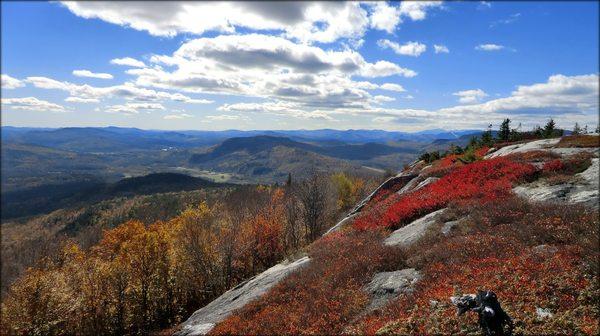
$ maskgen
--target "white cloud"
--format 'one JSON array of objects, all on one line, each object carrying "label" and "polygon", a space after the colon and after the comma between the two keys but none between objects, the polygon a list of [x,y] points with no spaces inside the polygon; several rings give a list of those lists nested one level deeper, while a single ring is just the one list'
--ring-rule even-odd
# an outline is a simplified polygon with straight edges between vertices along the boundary
[{"label": "white cloud", "polygon": [[396,27],[401,21],[400,14],[400,9],[397,7],[388,5],[386,1],[375,2],[373,13],[370,17],[370,23],[371,27],[379,30],[383,30],[389,33],[393,33]]},{"label": "white cloud", "polygon": [[189,114],[183,113],[180,114],[174,114],[166,115],[162,118],[164,119],[167,120],[178,120],[182,119],[191,118],[195,116]]},{"label": "white cloud", "polygon": [[124,57],[126,58],[119,58],[113,59],[109,62],[112,64],[126,66],[133,67],[142,68],[146,66],[143,62],[133,58],[129,57]]},{"label": "white cloud", "polygon": [[469,104],[478,102],[487,96],[488,96],[483,90],[479,89],[474,89],[470,90],[466,90],[453,93],[453,95],[458,96],[459,98],[459,102],[465,104]]},{"label": "white cloud", "polygon": [[385,83],[380,86],[381,90],[382,89],[390,91],[402,92],[406,91],[405,90],[401,85],[393,83]]},{"label": "white cloud", "polygon": [[80,77],[84,77],[102,79],[111,79],[114,77],[110,74],[106,73],[95,73],[88,70],[73,70],[72,74],[75,76]]},{"label": "white cloud", "polygon": [[403,68],[393,63],[386,61],[378,61],[375,63],[366,63],[362,69],[359,74],[366,77],[385,77],[395,75],[400,75],[408,78],[415,77],[418,73],[410,69]]},{"label": "white cloud", "polygon": [[62,2],[65,6],[75,14],[85,18],[99,18],[105,21],[139,30],[148,31],[151,35],[164,36],[174,36],[180,33],[188,33],[200,35],[208,31],[227,33],[235,33],[235,26],[256,30],[274,30],[283,31],[287,37],[305,41],[332,42],[340,38],[350,38],[363,35],[368,25],[368,13],[356,2],[284,2],[280,3],[268,2],[144,2],[99,2]]},{"label": "white cloud", "polygon": [[163,105],[156,103],[127,103],[120,105],[114,105],[108,106],[103,110],[108,113],[120,113],[128,115],[137,114],[141,111],[166,110]]},{"label": "white cloud", "polygon": [[94,98],[90,98],[72,97],[68,97],[64,100],[67,102],[80,103],[98,103],[99,101],[99,99]]},{"label": "white cloud", "polygon": [[22,110],[42,111],[63,112],[66,110],[63,106],[33,97],[26,97],[22,98],[2,98],[1,102],[3,106],[6,105],[9,109]]},{"label": "white cloud", "polygon": [[401,45],[397,43],[386,39],[378,40],[377,44],[383,49],[390,48],[397,54],[417,57],[426,51],[426,45],[421,43],[412,41],[405,44]]},{"label": "white cloud", "polygon": [[505,47],[501,45],[493,44],[481,44],[475,47],[476,50],[487,51],[496,51],[504,49]]},{"label": "white cloud", "polygon": [[557,122],[564,122],[570,127],[574,119],[586,123],[593,124],[597,122],[599,86],[599,78],[597,74],[576,76],[554,75],[549,77],[547,82],[530,85],[521,85],[507,97],[490,100],[483,103],[468,105],[461,105],[433,110],[411,109],[398,109],[378,107],[358,111],[348,110],[343,111],[339,110],[335,113],[362,114],[371,114],[380,117],[393,117],[395,118],[378,119],[379,121],[394,122],[405,124],[426,125],[425,128],[440,127],[445,127],[453,129],[464,128],[484,127],[487,123],[500,120],[508,116],[517,121],[532,126],[539,123],[540,118],[547,118],[553,116]]},{"label": "white cloud", "polygon": [[449,53],[449,49],[444,45],[440,45],[434,44],[434,51],[436,54],[441,53]]},{"label": "white cloud", "polygon": [[393,121],[398,117],[388,116],[383,116],[381,117],[377,117],[373,118],[373,122],[380,123],[388,123]]},{"label": "white cloud", "polygon": [[141,69],[131,69],[126,72],[136,77],[135,82],[137,86],[202,93],[238,95],[275,100],[295,105],[294,114],[308,109],[364,108],[372,102],[372,96],[367,90],[377,89],[378,85],[366,81],[356,80],[355,77],[382,77],[396,75],[407,77],[417,76],[416,72],[393,63],[381,60],[374,63],[367,62],[358,52],[348,49],[340,51],[324,50],[319,47],[292,42],[281,37],[255,34],[246,35],[223,35],[212,38],[202,38],[189,41],[185,43],[171,55],[155,55],[149,59],[154,66]]},{"label": "white cloud", "polygon": [[386,102],[391,102],[396,100],[395,98],[387,96],[382,95],[378,95],[372,98],[376,104],[382,104]]},{"label": "white cloud", "polygon": [[551,75],[546,83],[540,83],[527,86],[525,85],[520,86],[508,97],[491,100],[481,104],[465,106],[460,106],[445,110],[454,112],[479,110],[482,113],[504,113],[539,114],[537,113],[549,114],[582,113],[597,112],[598,106],[598,96],[599,92],[598,75],[567,76],[563,75]]},{"label": "white cloud", "polygon": [[221,115],[212,115],[206,116],[206,119],[213,121],[225,121],[238,120],[242,118],[241,116],[237,115],[227,115],[223,114]]},{"label": "white cloud", "polygon": [[153,35],[162,36],[174,36],[181,33],[201,35],[209,31],[224,33],[234,33],[237,27],[258,31],[274,30],[282,32],[285,37],[307,43],[315,42],[330,43],[342,38],[349,39],[360,39],[369,27],[392,32],[405,17],[415,21],[424,19],[428,10],[441,6],[441,2],[411,1],[402,2],[399,6],[391,6],[386,4],[369,2],[251,2],[150,2],[112,2],[97,1],[93,2],[62,2],[69,10],[80,17],[89,18],[98,18],[107,22],[148,32]]},{"label": "white cloud", "polygon": [[4,89],[14,89],[25,86],[25,84],[20,80],[12,77],[6,74],[1,74],[1,88]]},{"label": "white cloud", "polygon": [[180,102],[199,104],[209,104],[214,102],[212,100],[200,99],[194,99],[180,93],[172,93],[157,91],[150,89],[138,87],[131,83],[125,83],[120,85],[104,87],[94,87],[87,84],[80,85],[68,82],[63,82],[45,77],[27,77],[25,81],[34,85],[35,87],[43,89],[55,89],[68,92],[72,96],[69,100],[74,102],[77,97],[81,103],[83,98],[88,100],[92,99],[99,100],[104,98],[113,97],[125,98],[129,100],[150,101],[164,101],[168,100]]},{"label": "white cloud", "polygon": [[442,1],[402,1],[400,5],[400,14],[406,16],[410,17],[412,20],[417,21],[422,20],[426,18],[426,11],[429,9],[442,6]]}]

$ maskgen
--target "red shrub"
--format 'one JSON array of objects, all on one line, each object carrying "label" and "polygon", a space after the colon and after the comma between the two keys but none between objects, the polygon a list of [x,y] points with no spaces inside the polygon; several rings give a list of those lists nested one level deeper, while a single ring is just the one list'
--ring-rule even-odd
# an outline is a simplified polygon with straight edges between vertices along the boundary
[{"label": "red shrub", "polygon": [[543,169],[545,171],[551,172],[562,171],[565,167],[565,166],[562,161],[558,159],[554,159],[554,160],[547,162],[544,164]]},{"label": "red shrub", "polygon": [[[356,328],[359,333],[374,334],[382,328],[388,333],[411,334],[462,334],[477,331],[476,318],[475,314],[468,314],[462,317],[456,317],[456,309],[449,302],[449,297],[461,293],[473,293],[480,289],[494,289],[504,308],[515,319],[516,334],[527,333],[539,334],[558,333],[593,333],[598,331],[598,326],[585,322],[594,318],[594,302],[578,294],[591,291],[592,282],[580,272],[580,258],[575,250],[567,248],[558,252],[551,258],[539,258],[533,253],[518,254],[521,251],[511,252],[513,256],[506,258],[487,257],[483,256],[466,260],[465,263],[449,265],[438,263],[431,265],[424,270],[426,274],[419,284],[413,296],[403,298],[390,304],[379,316],[373,314],[357,324]],[[548,308],[555,314],[553,321],[541,323],[535,319],[537,307]],[[576,306],[579,310],[574,312]]]},{"label": "red shrub", "polygon": [[376,231],[365,231],[359,232],[351,230],[331,234],[315,242],[310,249],[310,263],[299,271],[292,274],[261,298],[247,305],[216,326],[212,333],[217,334],[271,335],[276,334],[340,334],[348,321],[359,313],[369,302],[368,295],[361,289],[366,280],[371,278],[375,272],[405,267],[402,255],[398,249],[387,247],[382,244],[383,235]]},{"label": "red shrub", "polygon": [[420,215],[442,208],[450,202],[457,202],[475,199],[482,202],[492,201],[510,194],[512,183],[531,175],[537,170],[532,165],[513,162],[504,158],[497,158],[489,160],[480,161],[458,168],[439,180],[415,192],[397,197],[389,197],[386,203],[378,205],[383,211],[368,212],[358,218],[354,223],[356,228],[363,229],[378,227],[394,227],[399,226]]}]

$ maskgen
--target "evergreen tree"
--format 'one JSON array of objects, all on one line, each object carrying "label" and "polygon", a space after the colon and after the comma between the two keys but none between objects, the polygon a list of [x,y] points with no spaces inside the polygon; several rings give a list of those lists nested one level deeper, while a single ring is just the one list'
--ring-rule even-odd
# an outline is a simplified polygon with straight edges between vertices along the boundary
[{"label": "evergreen tree", "polygon": [[468,146],[467,144],[467,149],[470,148],[475,148],[479,146],[479,141],[477,137],[476,136],[472,136],[474,137],[471,137]]},{"label": "evergreen tree", "polygon": [[573,135],[578,135],[582,134],[582,130],[578,123],[576,121],[574,128],[572,132]]},{"label": "evergreen tree", "polygon": [[503,141],[507,141],[509,140],[511,131],[510,126],[510,119],[506,118],[507,119],[504,119],[500,126],[498,136],[499,140]]},{"label": "evergreen tree", "polygon": [[533,132],[534,136],[540,138],[544,136],[542,128],[538,125],[536,125],[533,129],[532,134]]},{"label": "evergreen tree", "polygon": [[492,133],[491,128],[492,130],[492,126],[491,123],[488,127],[488,128],[483,134],[482,132],[481,141],[481,145],[486,146],[492,146],[494,142],[492,137]]},{"label": "evergreen tree", "polygon": [[543,133],[544,133],[544,137],[548,138],[553,136],[555,132],[555,127],[556,125],[553,119],[551,118],[547,123],[544,128]]}]

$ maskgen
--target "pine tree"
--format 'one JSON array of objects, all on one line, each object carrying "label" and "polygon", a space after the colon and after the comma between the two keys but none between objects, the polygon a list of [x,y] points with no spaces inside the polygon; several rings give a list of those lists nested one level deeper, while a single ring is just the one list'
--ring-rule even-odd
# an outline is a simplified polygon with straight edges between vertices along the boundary
[{"label": "pine tree", "polygon": [[532,132],[535,137],[539,138],[543,137],[543,132],[542,128],[538,125],[537,125],[533,128]]},{"label": "pine tree", "polygon": [[556,125],[553,119],[551,118],[547,123],[544,128],[544,137],[548,138],[553,136],[555,132],[555,127]]},{"label": "pine tree", "polygon": [[582,134],[582,130],[578,123],[576,121],[574,128],[572,132],[573,135],[578,135]]},{"label": "pine tree", "polygon": [[504,119],[500,126],[498,136],[499,140],[503,141],[507,141],[509,140],[511,131],[510,126],[510,119],[506,118],[507,119]]},{"label": "pine tree", "polygon": [[481,140],[481,144],[484,146],[492,146],[494,141],[493,141],[491,128],[492,130],[492,126],[491,123],[488,127],[488,128],[483,134],[482,132]]}]

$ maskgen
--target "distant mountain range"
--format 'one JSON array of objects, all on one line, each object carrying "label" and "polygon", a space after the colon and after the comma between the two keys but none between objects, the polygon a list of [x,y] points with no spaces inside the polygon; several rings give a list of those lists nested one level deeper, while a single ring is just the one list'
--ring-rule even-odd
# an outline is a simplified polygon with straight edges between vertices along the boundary
[{"label": "distant mountain range", "polygon": [[[343,171],[360,175],[382,174],[387,169],[395,171],[414,160],[423,150],[442,149],[453,143],[463,145],[479,130],[450,131],[438,129],[412,133],[375,130],[307,130],[241,131],[237,130],[215,131],[167,131],[112,127],[68,128],[23,128],[6,126],[1,128],[2,150],[2,182],[3,210],[8,210],[7,216],[45,212],[52,208],[88,198],[95,192],[102,196],[133,195],[206,186],[209,182],[203,178],[239,183],[264,183],[283,182],[290,173],[299,179],[315,172],[329,173]],[[169,172],[182,172],[190,175],[160,175]]]},{"label": "distant mountain range", "polygon": [[429,142],[439,139],[455,139],[466,134],[475,134],[481,132],[477,130],[468,130],[452,131],[437,129],[412,133],[377,130],[334,130],[330,129],[312,130],[284,130],[262,131],[258,130],[250,131],[231,130],[217,131],[178,131],[144,130],[133,128],[107,127],[93,127],[85,128],[73,127],[53,129],[43,128],[23,128],[7,126],[3,126],[1,130],[2,143],[11,142],[49,147],[78,152],[118,152],[136,150],[163,149],[171,147],[186,148],[214,145],[230,138],[250,137],[262,135],[280,137],[287,137],[295,141],[306,142],[314,141],[321,142],[332,142],[339,141],[352,144],[373,142],[378,143],[405,141]]}]

